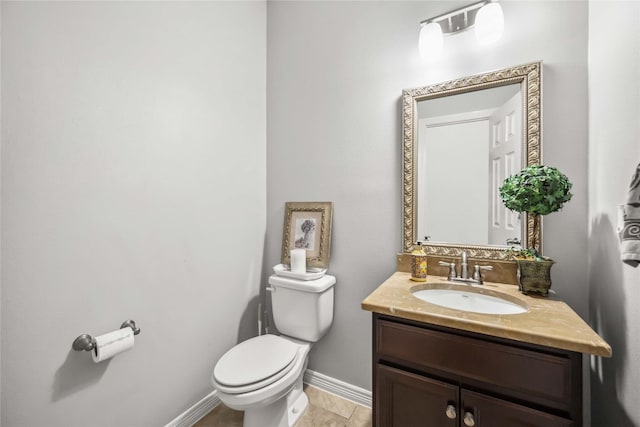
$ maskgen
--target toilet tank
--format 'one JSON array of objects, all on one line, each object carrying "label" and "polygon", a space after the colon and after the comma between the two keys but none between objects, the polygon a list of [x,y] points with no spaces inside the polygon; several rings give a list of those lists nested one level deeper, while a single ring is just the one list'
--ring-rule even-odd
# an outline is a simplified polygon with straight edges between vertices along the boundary
[{"label": "toilet tank", "polygon": [[271,275],[269,281],[271,288],[272,313],[275,325],[280,334],[308,342],[316,342],[326,333],[333,321],[334,303],[334,285],[336,281],[334,276],[326,275],[318,279],[306,281]]}]

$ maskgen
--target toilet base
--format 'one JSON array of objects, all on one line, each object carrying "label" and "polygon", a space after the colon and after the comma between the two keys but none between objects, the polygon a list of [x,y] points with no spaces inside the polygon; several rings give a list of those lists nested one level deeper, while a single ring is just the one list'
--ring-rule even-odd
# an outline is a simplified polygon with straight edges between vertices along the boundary
[{"label": "toilet base", "polygon": [[258,408],[249,408],[245,410],[244,417],[243,427],[293,427],[305,411],[308,406],[308,396],[303,392],[302,377],[300,378],[290,392],[284,397],[266,406]]}]

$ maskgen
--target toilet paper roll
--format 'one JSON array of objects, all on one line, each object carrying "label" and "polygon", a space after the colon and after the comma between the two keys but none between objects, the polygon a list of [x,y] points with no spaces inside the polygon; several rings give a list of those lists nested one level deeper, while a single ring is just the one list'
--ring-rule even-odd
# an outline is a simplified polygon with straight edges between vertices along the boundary
[{"label": "toilet paper roll", "polygon": [[291,272],[297,274],[306,274],[306,249],[292,249],[290,254],[291,264]]},{"label": "toilet paper roll", "polygon": [[134,344],[134,338],[133,331],[129,326],[115,331],[95,337],[95,347],[92,352],[93,360],[96,363],[106,360],[122,352],[133,348]]}]

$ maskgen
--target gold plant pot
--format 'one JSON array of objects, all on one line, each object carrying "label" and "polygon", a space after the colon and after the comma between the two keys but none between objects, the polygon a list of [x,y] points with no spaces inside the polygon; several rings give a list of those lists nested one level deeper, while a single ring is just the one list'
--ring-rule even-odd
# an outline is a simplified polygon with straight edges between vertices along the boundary
[{"label": "gold plant pot", "polygon": [[518,271],[519,289],[524,295],[533,294],[538,294],[543,296],[547,296],[552,283],[550,275],[550,270],[555,261],[551,260],[534,260],[516,259],[518,266]]}]

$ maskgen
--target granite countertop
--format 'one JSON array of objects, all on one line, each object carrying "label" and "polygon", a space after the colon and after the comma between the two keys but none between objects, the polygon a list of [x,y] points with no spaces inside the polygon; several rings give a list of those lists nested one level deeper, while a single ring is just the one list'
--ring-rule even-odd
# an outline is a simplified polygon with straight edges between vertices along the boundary
[{"label": "granite countertop", "polygon": [[470,286],[463,283],[452,283],[441,277],[429,276],[426,282],[417,282],[410,280],[410,273],[396,272],[364,300],[361,305],[364,310],[427,323],[448,327],[555,348],[607,357],[612,355],[611,347],[565,303],[552,296],[542,297],[526,296],[520,293],[517,286],[505,284],[487,282],[482,286],[472,286],[480,293],[497,296],[524,306],[529,309],[526,313],[505,315],[483,314],[452,309],[426,302],[411,295],[411,289],[427,289],[435,283],[443,284],[437,287],[451,287]]}]

